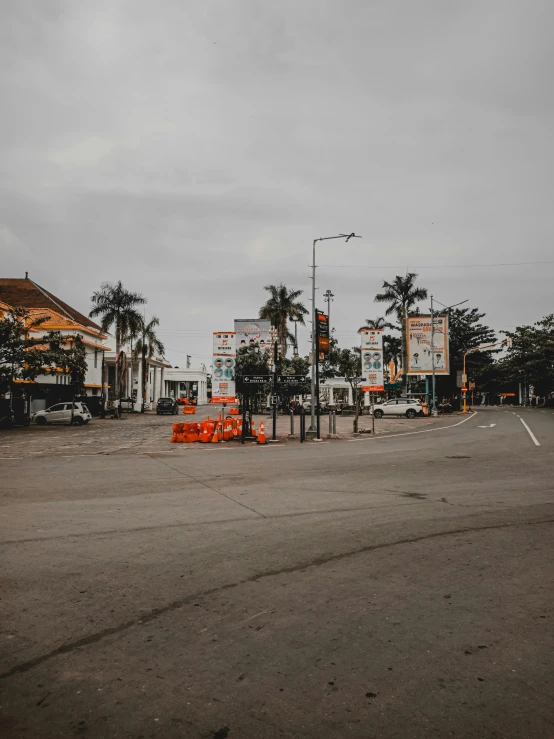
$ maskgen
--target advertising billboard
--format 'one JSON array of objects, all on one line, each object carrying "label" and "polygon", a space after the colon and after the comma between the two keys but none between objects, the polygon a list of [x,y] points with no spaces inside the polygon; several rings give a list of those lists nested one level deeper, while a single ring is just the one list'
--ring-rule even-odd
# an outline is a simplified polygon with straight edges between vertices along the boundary
[{"label": "advertising billboard", "polygon": [[329,329],[328,316],[321,311],[316,310],[316,332],[318,357],[320,362],[329,360],[330,343],[329,336]]},{"label": "advertising billboard", "polygon": [[376,330],[365,328],[360,331],[361,337],[361,375],[363,378],[361,388],[363,392],[384,392],[384,366],[382,329]]},{"label": "advertising billboard", "polygon": [[236,348],[236,336],[235,332],[214,332],[213,337],[213,343],[212,402],[217,403],[236,403],[235,382]]},{"label": "advertising billboard", "polygon": [[431,344],[433,343],[435,375],[449,375],[449,350],[448,315],[435,315],[433,320],[434,326],[433,342],[431,342],[431,315],[420,315],[407,317],[407,333],[408,375],[421,375],[432,374],[432,365]]},{"label": "advertising billboard", "polygon": [[236,349],[243,348],[258,343],[261,348],[271,349],[271,324],[270,320],[260,319],[235,319],[234,323],[234,327],[236,335]]}]

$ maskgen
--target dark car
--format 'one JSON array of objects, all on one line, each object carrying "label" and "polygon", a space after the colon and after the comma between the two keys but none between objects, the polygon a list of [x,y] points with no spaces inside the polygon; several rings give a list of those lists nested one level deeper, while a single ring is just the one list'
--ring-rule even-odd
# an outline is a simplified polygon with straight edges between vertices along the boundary
[{"label": "dark car", "polygon": [[167,413],[175,415],[178,414],[179,407],[176,401],[172,398],[159,398],[157,402],[157,407],[156,411],[159,416],[163,413]]}]

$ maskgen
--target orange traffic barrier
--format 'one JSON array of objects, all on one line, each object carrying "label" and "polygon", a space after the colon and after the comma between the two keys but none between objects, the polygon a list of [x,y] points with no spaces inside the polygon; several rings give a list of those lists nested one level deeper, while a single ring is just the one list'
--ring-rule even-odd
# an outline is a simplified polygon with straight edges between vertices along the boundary
[{"label": "orange traffic barrier", "polygon": [[266,442],[264,425],[263,420],[260,424],[260,428],[258,436],[258,444],[265,444]]},{"label": "orange traffic barrier", "polygon": [[221,426],[219,420],[215,426],[215,427],[213,435],[211,439],[212,443],[218,443],[221,439],[222,434],[221,431]]},{"label": "orange traffic barrier", "polygon": [[174,434],[177,433],[182,433],[184,428],[184,424],[182,423],[174,423],[172,426],[172,430]]},{"label": "orange traffic barrier", "polygon": [[211,442],[214,433],[214,429],[215,423],[209,420],[206,420],[200,424],[200,441],[204,443]]},{"label": "orange traffic barrier", "polygon": [[237,408],[232,408],[229,410],[229,414],[232,415],[239,415],[239,409]]},{"label": "orange traffic barrier", "polygon": [[257,432],[255,428],[255,423],[252,419],[251,428],[251,435],[255,437],[257,436]]},{"label": "orange traffic barrier", "polygon": [[196,406],[183,405],[183,414],[188,414],[186,415],[195,414],[196,412]]}]

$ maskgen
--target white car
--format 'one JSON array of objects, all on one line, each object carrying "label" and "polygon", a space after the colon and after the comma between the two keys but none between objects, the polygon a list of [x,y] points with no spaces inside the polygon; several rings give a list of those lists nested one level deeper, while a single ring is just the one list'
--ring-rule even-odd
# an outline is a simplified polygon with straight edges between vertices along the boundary
[{"label": "white car", "polygon": [[[62,423],[67,424],[71,423],[72,409],[72,403],[59,403],[45,410],[36,412],[32,415],[31,420],[38,425],[44,425],[52,423]],[[92,416],[86,404],[76,401],[73,405],[73,423],[79,425],[87,424],[91,421]]]},{"label": "white car", "polygon": [[417,416],[422,416],[424,413],[422,405],[418,400],[409,398],[395,398],[378,405],[374,409],[374,414],[375,418],[381,418],[386,415],[389,416],[395,415],[402,416],[409,418],[414,418]]}]

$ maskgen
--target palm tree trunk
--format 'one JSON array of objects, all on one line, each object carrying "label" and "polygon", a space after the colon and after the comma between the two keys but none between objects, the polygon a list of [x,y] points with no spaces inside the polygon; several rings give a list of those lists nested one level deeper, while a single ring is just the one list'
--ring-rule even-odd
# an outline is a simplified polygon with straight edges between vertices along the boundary
[{"label": "palm tree trunk", "polygon": [[401,327],[402,345],[402,373],[403,395],[406,396],[408,388],[408,363],[407,340],[407,312],[405,308],[403,312],[404,314]]},{"label": "palm tree trunk", "polygon": [[119,416],[119,404],[118,402],[120,398],[119,373],[119,369],[118,364],[119,360],[119,356],[121,345],[121,338],[119,330],[116,327],[116,358],[114,370],[114,393],[116,404],[116,415]]},{"label": "palm tree trunk", "polygon": [[141,413],[145,413],[146,395],[146,348],[143,336],[142,351],[141,364],[142,386],[142,394]]}]

